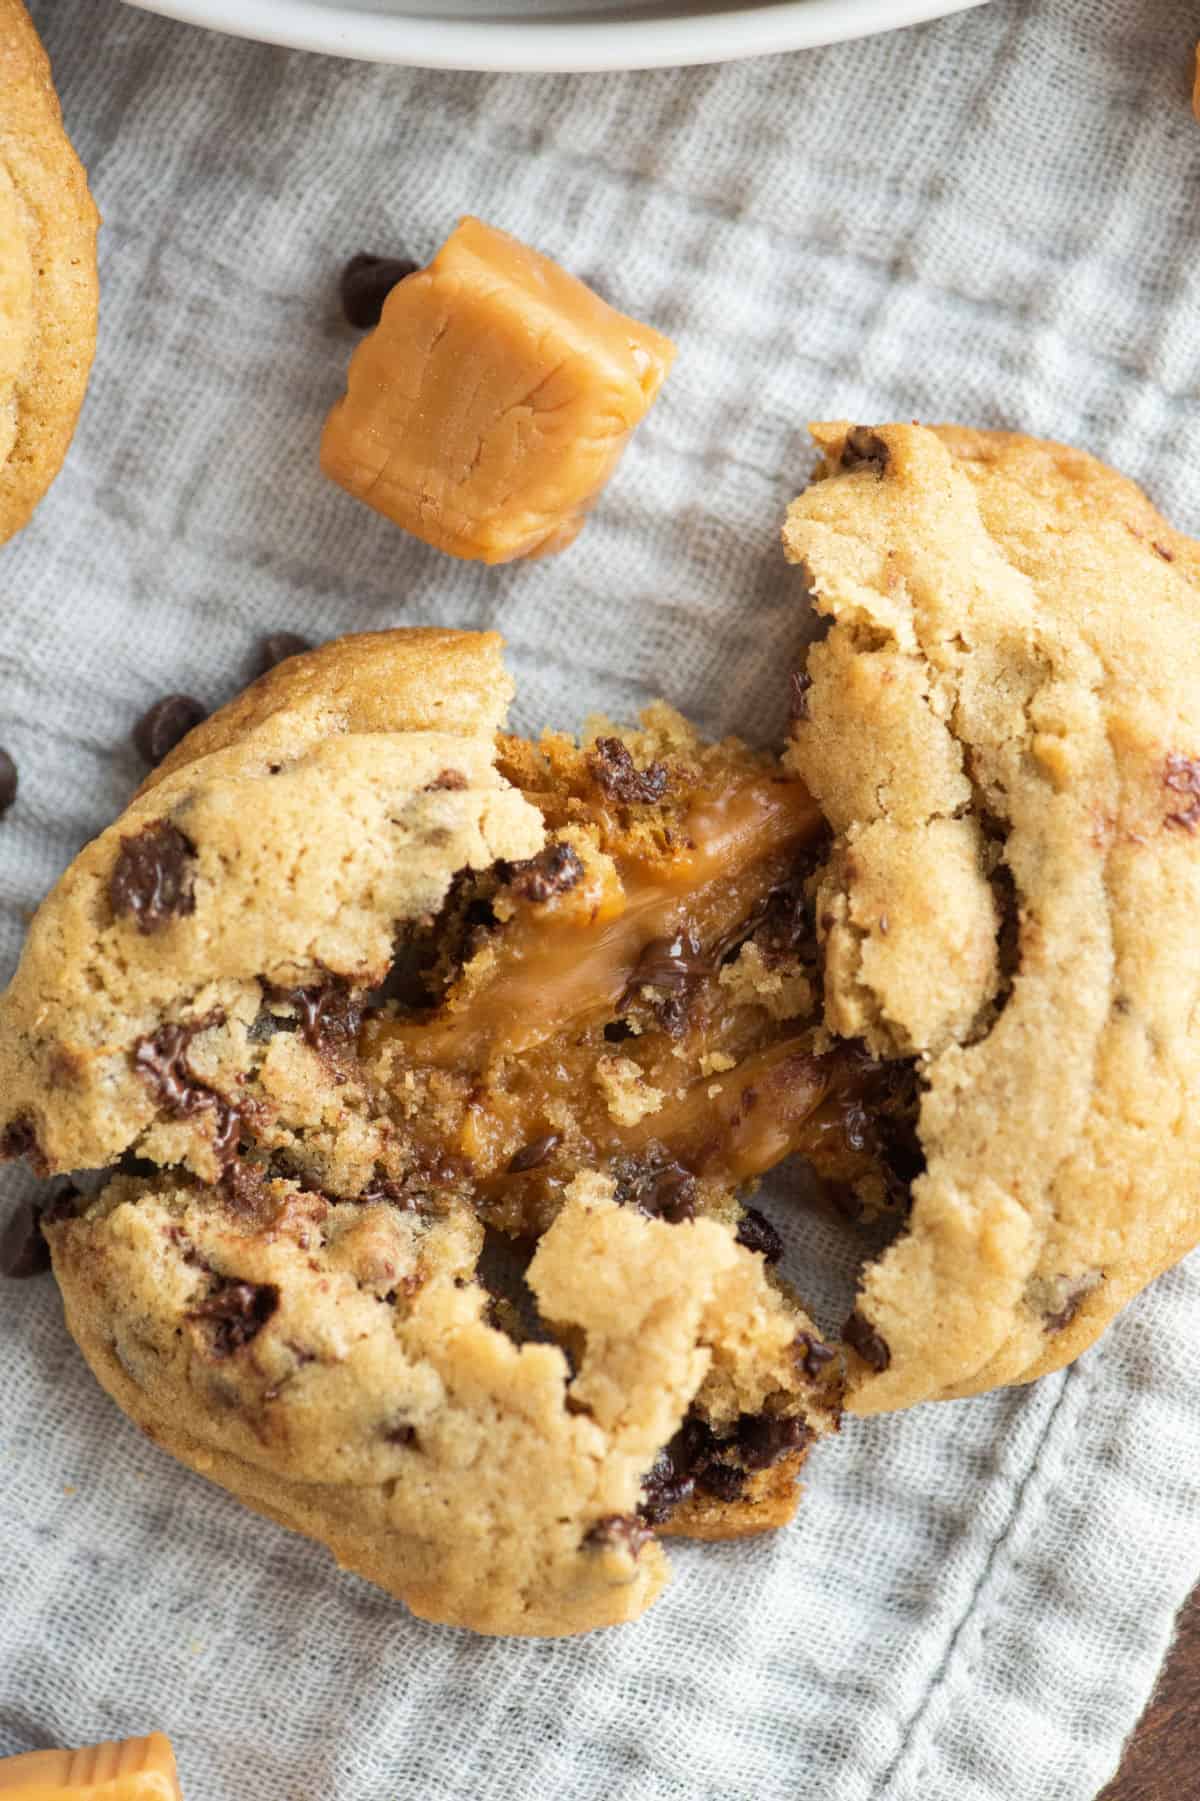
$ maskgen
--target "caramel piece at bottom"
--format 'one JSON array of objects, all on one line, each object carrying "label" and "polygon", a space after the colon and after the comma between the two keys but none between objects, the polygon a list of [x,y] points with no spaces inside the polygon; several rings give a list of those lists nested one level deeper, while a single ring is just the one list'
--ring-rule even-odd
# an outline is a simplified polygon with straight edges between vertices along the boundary
[{"label": "caramel piece at bottom", "polygon": [[327,416],[320,461],[324,474],[415,536],[454,555],[491,564],[559,551],[574,539],[591,504],[610,478],[630,434],[652,404],[674,358],[674,346],[662,334],[618,312],[548,258],[478,220],[466,217],[427,267],[401,281],[389,294],[379,323],[351,360],[346,393]]},{"label": "caramel piece at bottom", "polygon": [[6,1801],[106,1801],[182,1801],[173,1751],[168,1738],[157,1732],[148,1736],[75,1749],[58,1749],[33,1752],[0,1761],[0,1793]]}]

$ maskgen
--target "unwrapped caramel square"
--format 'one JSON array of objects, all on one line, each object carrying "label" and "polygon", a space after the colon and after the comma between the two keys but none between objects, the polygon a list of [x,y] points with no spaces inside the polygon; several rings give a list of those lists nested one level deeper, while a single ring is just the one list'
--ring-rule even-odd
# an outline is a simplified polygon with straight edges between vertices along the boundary
[{"label": "unwrapped caramel square", "polygon": [[45,1750],[0,1760],[0,1796],[5,1801],[182,1801],[172,1747],[163,1733],[153,1733],[147,1737],[99,1744],[76,1750]]},{"label": "unwrapped caramel square", "polygon": [[574,539],[590,506],[611,475],[630,434],[650,407],[672,363],[675,347],[662,335],[613,309],[560,266],[500,231],[468,216],[426,268],[402,280],[389,294],[379,324],[352,357],[346,394],[330,411],[323,434],[320,465],[333,480],[419,538],[451,554],[492,564],[562,549]]}]

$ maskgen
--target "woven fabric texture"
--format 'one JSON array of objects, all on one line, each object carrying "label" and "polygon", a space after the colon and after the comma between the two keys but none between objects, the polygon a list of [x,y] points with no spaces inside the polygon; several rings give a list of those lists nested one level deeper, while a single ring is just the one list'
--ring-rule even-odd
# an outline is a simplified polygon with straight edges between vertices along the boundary
[{"label": "woven fabric texture", "polygon": [[[91,391],[68,465],[29,529],[2,552],[0,740],[19,761],[21,800],[0,828],[0,974],[13,966],[27,913],[77,848],[120,808],[140,776],[128,729],[152,699],[181,688],[216,706],[245,680],[260,635],[285,628],[314,637],[416,621],[502,628],[520,685],[516,724],[576,726],[594,708],[625,716],[662,693],[711,730],[777,735],[803,621],[800,593],[777,548],[782,511],[809,471],[808,417],[948,418],[1057,436],[1095,451],[1142,481],[1179,526],[1200,531],[1200,131],[1187,106],[1194,0],[1000,0],[938,24],[833,49],[718,69],[593,78],[489,78],[367,68],[223,40],[100,0],[34,0],[74,134],[104,213],[102,337]],[[52,1282],[7,1284],[0,1313],[0,1753],[163,1728],[176,1740],[188,1801],[528,1801],[1088,1801],[1102,1785],[1147,1697],[1177,1608],[1200,1569],[1200,1368],[1193,1350],[1200,1263],[1163,1278],[1076,1367],[1026,1390],[855,1425],[813,1457],[797,1524],[762,1543],[673,1549],[677,1581],[642,1623],[568,1643],[501,1643],[429,1626],[165,1458],[100,1395],[66,1334]],[[316,439],[355,340],[337,315],[336,272],[360,248],[427,257],[465,209],[526,237],[679,341],[677,368],[585,534],[561,560],[488,572],[429,553],[322,481]],[[846,1305],[850,1249],[792,1205],[798,1177],[783,1173],[766,1201],[789,1235],[788,1270],[827,1318]]]}]

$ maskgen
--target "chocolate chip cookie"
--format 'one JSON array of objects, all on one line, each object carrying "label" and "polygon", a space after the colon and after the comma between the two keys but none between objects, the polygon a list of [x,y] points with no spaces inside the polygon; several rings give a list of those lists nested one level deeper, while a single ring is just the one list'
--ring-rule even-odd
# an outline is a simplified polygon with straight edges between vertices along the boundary
[{"label": "chocolate chip cookie", "polygon": [[813,486],[790,508],[783,541],[830,630],[809,652],[789,763],[809,785],[834,835],[815,882],[824,1020],[833,1041],[849,1037],[918,1078],[921,1162],[904,1231],[865,1273],[849,1327],[849,1407],[865,1413],[1032,1379],[1078,1355],[1136,1292],[1200,1238],[1200,1187],[1190,1141],[1191,1102],[1200,1066],[1200,957],[1194,928],[1200,891],[1200,547],[1173,530],[1132,483],[1082,453],[1017,435],[899,425],[872,428],[814,427],[823,461]]},{"label": "chocolate chip cookie", "polygon": [[0,0],[0,313],[5,325],[0,337],[0,543],[22,527],[61,466],[73,433],[92,361],[96,335],[97,293],[95,243],[98,220],[83,170],[65,134],[46,55],[21,0]]},{"label": "chocolate chip cookie", "polygon": [[754,1174],[808,1141],[869,1177],[867,1152],[839,1141],[840,1097],[863,1084],[869,1060],[818,1057],[812,935],[796,885],[820,826],[804,784],[737,742],[709,746],[663,706],[630,733],[600,722],[583,740],[496,737],[511,689],[494,636],[411,631],[343,640],[280,664],[171,751],[121,818],[82,853],[36,916],[18,972],[0,1004],[0,1128],[4,1150],[49,1171],[105,1169],[100,1193],[44,1221],[71,1328],[103,1385],[162,1444],[273,1518],[313,1535],[425,1616],[495,1632],[557,1634],[633,1617],[666,1579],[658,1534],[728,1537],[777,1525],[794,1511],[797,1473],[813,1438],[837,1425],[839,1361],[775,1269],[778,1236],[738,1195]]}]

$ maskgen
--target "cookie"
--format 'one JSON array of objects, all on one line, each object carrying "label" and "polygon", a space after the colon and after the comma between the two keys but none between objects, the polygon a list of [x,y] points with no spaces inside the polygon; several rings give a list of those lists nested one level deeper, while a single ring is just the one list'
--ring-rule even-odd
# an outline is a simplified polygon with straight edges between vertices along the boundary
[{"label": "cookie", "polygon": [[899,425],[813,427],[823,458],[816,481],[790,509],[783,540],[829,630],[809,654],[788,763],[808,784],[834,834],[815,883],[824,1019],[832,1040],[849,1033],[878,1058],[914,1070],[921,1090],[918,1132],[923,1162],[902,1234],[865,1271],[848,1329],[849,1408],[866,1413],[1032,1379],[1073,1359],[1147,1282],[1200,1238],[1200,1188],[1187,1129],[1200,1070],[1200,957],[1194,928],[1200,884],[1200,547],[1171,529],[1133,484],[1081,452],[1011,434]]},{"label": "cookie", "polygon": [[564,1634],[635,1616],[666,1579],[659,1534],[731,1538],[790,1518],[808,1446],[838,1423],[840,1363],[773,1264],[781,1247],[768,1221],[742,1205],[744,1185],[795,1147],[876,1178],[870,1153],[844,1125],[865,1085],[896,1083],[862,1056],[818,1055],[813,928],[797,887],[821,828],[807,790],[772,757],[701,739],[662,705],[628,733],[596,721],[582,741],[496,736],[511,689],[494,635],[408,631],[343,640],[281,663],[172,750],[119,820],[83,851],[38,913],[0,1013],[0,1143],[44,1171],[106,1170],[96,1197],[44,1221],[71,1328],[103,1386],[164,1446],[273,1518],[313,1536],[425,1616],[490,1632]]},{"label": "cookie", "polygon": [[5,325],[0,335],[0,543],[21,529],[58,471],[70,443],[88,379],[96,339],[97,291],[95,244],[98,219],[83,170],[65,134],[46,55],[21,0],[0,0],[0,317]]}]

